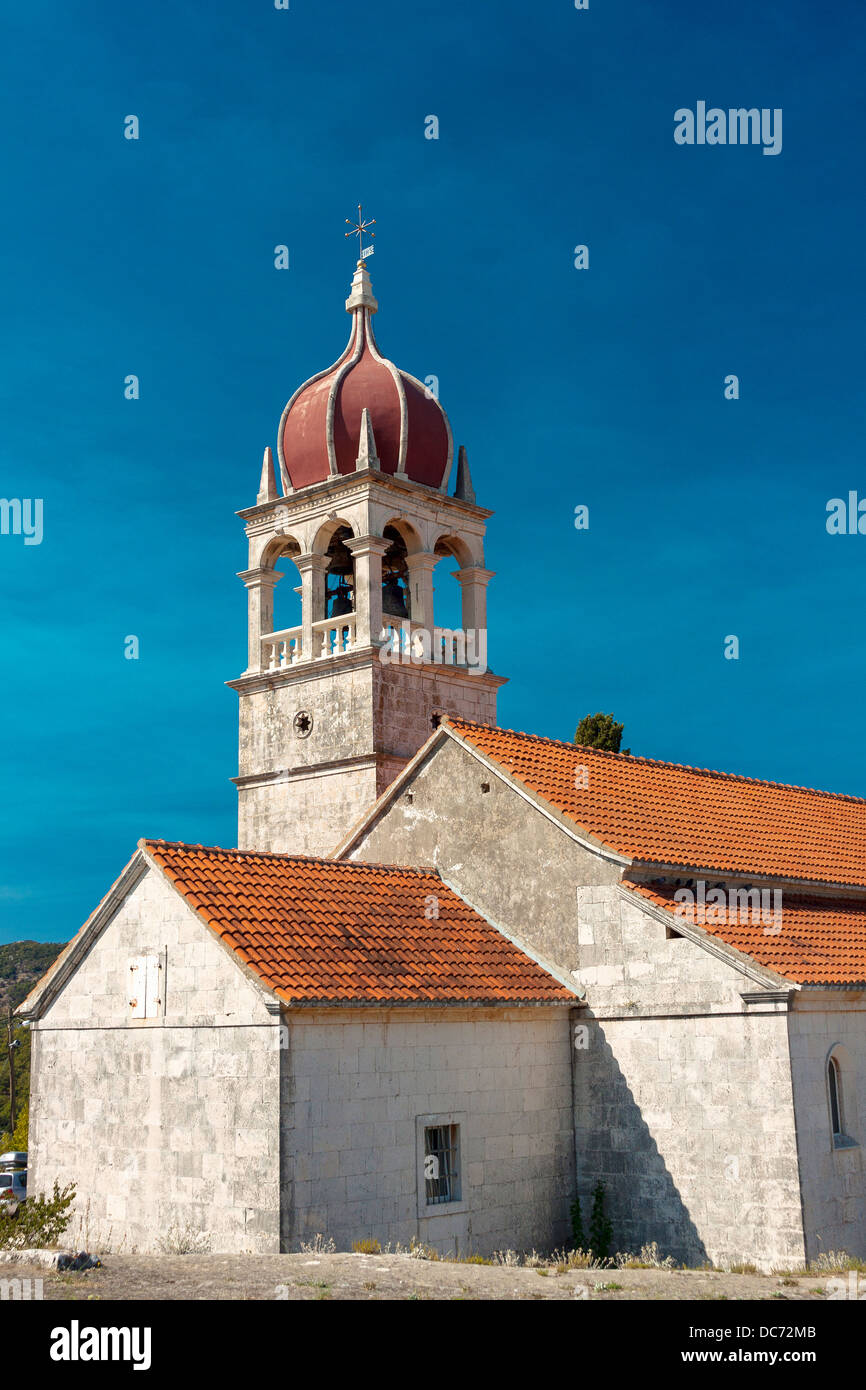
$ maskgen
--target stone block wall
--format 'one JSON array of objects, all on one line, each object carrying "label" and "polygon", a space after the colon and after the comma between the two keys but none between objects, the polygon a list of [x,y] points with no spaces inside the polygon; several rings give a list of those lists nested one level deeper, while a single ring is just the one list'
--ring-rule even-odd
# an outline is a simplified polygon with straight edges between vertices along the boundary
[{"label": "stone block wall", "polygon": [[[546,1248],[566,1241],[574,1175],[568,1008],[478,1009],[409,1009],[382,1010],[300,1010],[289,1013],[289,1049],[284,1052],[282,1158],[284,1248],[295,1249],[318,1232],[331,1237],[341,1249],[364,1237],[407,1244],[414,1238],[446,1251]],[[420,1123],[433,1116],[460,1123],[461,1203],[419,1212]]]},{"label": "stone block wall", "polygon": [[[393,663],[382,664],[374,654],[362,664],[338,658],[322,662],[308,673],[301,666],[267,687],[240,692],[239,816],[238,846],[276,852],[327,855],[334,849],[431,734],[433,712],[445,712],[481,722],[496,723],[496,686],[483,678],[444,667],[422,668]],[[301,738],[294,727],[295,716],[303,710],[313,719],[311,733]],[[276,774],[264,781],[247,781],[263,774]]]},{"label": "stone block wall", "polygon": [[620,870],[582,847],[450,738],[425,759],[401,793],[349,851],[351,859],[420,865],[436,865],[451,885],[489,919],[525,944],[541,961],[554,964],[568,982],[579,961],[575,913],[577,883],[616,883]]},{"label": "stone block wall", "polygon": [[[279,1247],[279,1023],[233,960],[159,874],[151,869],[132,889],[65,988],[34,1027],[30,1125],[30,1192],[50,1192],[54,1181],[76,1184],[75,1218],[67,1239],[76,1247],[107,1251],[154,1251],[172,1227],[207,1233],[214,1251],[276,1251]],[[129,959],[153,951],[164,960],[164,1013],[153,1020],[130,1021]]]},{"label": "stone block wall", "polygon": [[[809,1260],[834,1249],[866,1260],[866,1167],[863,1160],[866,1141],[866,1039],[863,991],[804,990],[795,1000],[789,1026],[807,1252]],[[851,1143],[836,1147],[833,1140],[827,1079],[827,1064],[831,1049],[839,1062],[844,1131]]]},{"label": "stone block wall", "polygon": [[580,978],[587,990],[586,1047],[575,1051],[575,1101],[579,1186],[585,1215],[596,1183],[604,1182],[617,1249],[635,1250],[656,1239],[662,1252],[688,1264],[753,1262],[762,1267],[803,1263],[804,1246],[786,1007],[772,1001],[746,1007],[740,992],[759,992],[756,983],[685,937],[668,937],[665,925],[614,889],[597,887],[578,892],[578,927],[581,959]]}]

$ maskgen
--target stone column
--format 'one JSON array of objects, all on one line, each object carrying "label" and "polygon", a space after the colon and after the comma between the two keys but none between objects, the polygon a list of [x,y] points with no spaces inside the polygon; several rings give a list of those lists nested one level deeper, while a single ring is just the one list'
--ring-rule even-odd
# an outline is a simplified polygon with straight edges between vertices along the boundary
[{"label": "stone column", "polygon": [[479,632],[487,630],[487,616],[486,593],[488,583],[495,573],[480,567],[469,566],[452,573],[461,585],[462,595],[462,624],[464,631],[475,630]]},{"label": "stone column", "polygon": [[347,539],[346,545],[354,559],[355,583],[356,645],[360,647],[371,645],[379,645],[383,623],[382,610],[382,558],[389,548],[390,542],[382,537],[369,535],[362,537]]},{"label": "stone column", "polygon": [[257,568],[239,573],[238,577],[243,581],[248,593],[248,672],[257,672],[262,671],[261,638],[273,631],[273,590],[277,581],[283,577],[282,573],[269,568]]},{"label": "stone column", "polygon": [[293,557],[301,576],[302,620],[301,661],[313,660],[319,654],[313,650],[313,623],[325,619],[325,580],[328,564],[328,556],[319,554],[310,553]]},{"label": "stone column", "polygon": [[431,552],[419,552],[407,556],[410,591],[410,615],[413,622],[420,623],[432,635],[434,623],[433,571],[440,557]]}]

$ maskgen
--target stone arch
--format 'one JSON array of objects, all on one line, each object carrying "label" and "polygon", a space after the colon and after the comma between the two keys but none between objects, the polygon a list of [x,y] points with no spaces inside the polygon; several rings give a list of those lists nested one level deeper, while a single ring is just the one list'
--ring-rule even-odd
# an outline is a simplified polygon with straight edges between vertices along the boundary
[{"label": "stone arch", "polygon": [[382,535],[389,528],[398,533],[401,537],[406,548],[406,552],[410,555],[425,551],[424,542],[420,532],[411,522],[402,517],[391,517],[382,528]]},{"label": "stone arch", "polygon": [[474,566],[477,562],[466,541],[454,534],[443,532],[437,538],[432,549],[436,562],[433,572],[434,606],[435,625],[447,629],[467,628],[468,624],[463,590],[458,580],[454,577],[453,564],[456,560],[457,571]]},{"label": "stone arch", "polygon": [[280,561],[289,559],[294,560],[302,553],[302,545],[295,535],[288,534],[280,534],[272,537],[267,543],[262,551],[260,562],[261,567],[267,569],[280,569]]},{"label": "stone arch", "polygon": [[270,618],[266,620],[266,630],[279,631],[299,627],[302,621],[301,578],[296,562],[303,549],[299,540],[291,534],[279,534],[270,539],[262,552],[260,564],[262,569],[268,569],[282,574],[282,578],[275,582],[270,599]]},{"label": "stone arch", "polygon": [[456,533],[442,532],[436,538],[433,548],[434,553],[439,556],[452,556],[457,562],[460,569],[475,566],[483,566],[483,554],[476,557],[468,543]]},{"label": "stone arch", "polygon": [[324,555],[328,553],[329,547],[334,534],[341,529],[345,529],[353,538],[356,534],[353,524],[344,517],[329,517],[321,525],[315,534],[311,548],[313,554]]}]

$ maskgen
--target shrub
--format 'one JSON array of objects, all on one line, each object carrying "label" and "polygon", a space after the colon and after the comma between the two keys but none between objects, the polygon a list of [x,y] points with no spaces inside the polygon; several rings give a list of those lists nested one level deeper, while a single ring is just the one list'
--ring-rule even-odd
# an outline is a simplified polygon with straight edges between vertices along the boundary
[{"label": "shrub", "polygon": [[599,1258],[605,1259],[609,1256],[612,1237],[612,1227],[605,1211],[605,1193],[604,1184],[599,1181],[593,1192],[593,1201],[590,1220],[589,1237],[590,1246]]},{"label": "shrub", "polygon": [[163,1253],[175,1255],[198,1254],[204,1254],[210,1252],[210,1233],[194,1228],[188,1224],[184,1227],[176,1226],[171,1226],[157,1242],[157,1248]]},{"label": "shrub", "polygon": [[0,1151],[6,1151],[27,1152],[28,1148],[29,1116],[29,1101],[25,1101],[18,1114],[14,1130],[11,1134],[7,1133],[0,1135]]},{"label": "shrub", "polygon": [[381,1244],[376,1238],[366,1238],[353,1241],[352,1249],[354,1253],[369,1254],[381,1254]]},{"label": "shrub", "polygon": [[846,1251],[834,1251],[830,1250],[819,1254],[808,1266],[810,1273],[835,1273],[852,1271],[866,1272],[866,1263],[861,1259],[850,1256]]},{"label": "shrub", "polygon": [[410,1243],[410,1247],[407,1253],[413,1258],[418,1259],[428,1260],[432,1262],[440,1262],[440,1256],[437,1250],[433,1247],[421,1242],[417,1242],[414,1236]]},{"label": "shrub", "polygon": [[336,1246],[334,1241],[317,1232],[310,1242],[300,1241],[300,1248],[302,1253],[311,1254],[331,1254],[336,1252]]},{"label": "shrub", "polygon": [[582,1214],[579,1196],[577,1194],[569,1209],[570,1214],[574,1248],[582,1250],[586,1247],[586,1239],[582,1222]]},{"label": "shrub", "polygon": [[569,1269],[601,1269],[610,1267],[612,1262],[606,1257],[600,1258],[590,1249],[586,1250],[578,1248],[573,1250],[565,1251],[553,1251],[553,1258],[554,1262],[565,1264]]},{"label": "shrub", "polygon": [[643,1245],[638,1255],[627,1253],[617,1253],[613,1259],[618,1268],[654,1268],[670,1270],[677,1267],[672,1256],[661,1258],[657,1242],[653,1242]]},{"label": "shrub", "polygon": [[18,1207],[13,1215],[8,1209],[12,1204],[8,1202],[0,1203],[0,1248],[11,1249],[49,1248],[56,1245],[69,1226],[73,1215],[70,1209],[75,1196],[75,1187],[71,1184],[61,1190],[55,1180],[52,1196],[47,1198],[43,1195],[32,1197]]}]

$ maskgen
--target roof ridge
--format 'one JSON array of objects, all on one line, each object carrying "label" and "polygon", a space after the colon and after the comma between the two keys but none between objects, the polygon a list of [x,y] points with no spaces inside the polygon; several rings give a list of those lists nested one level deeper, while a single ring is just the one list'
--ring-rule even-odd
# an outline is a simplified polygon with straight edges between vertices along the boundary
[{"label": "roof ridge", "polygon": [[689,772],[697,776],[710,777],[785,790],[802,792],[820,797],[866,805],[866,797],[796,784],[786,783],[715,769],[698,767],[640,755],[619,753],[513,729],[508,729],[448,715],[441,722],[456,727],[462,725],[489,732],[508,734],[531,742],[542,743],[571,750],[579,749],[602,758],[616,760],[632,765],[640,764]]},{"label": "roof ridge", "polygon": [[152,846],[195,851],[205,854],[218,855],[232,855],[259,859],[311,863],[339,868],[351,866],[363,869],[373,869],[425,876],[433,875],[441,880],[441,874],[435,866],[429,865],[415,866],[373,861],[335,859],[328,856],[304,855],[262,850],[217,846],[206,846],[199,843],[166,840],[161,838],[141,837],[138,844],[148,847]]}]

